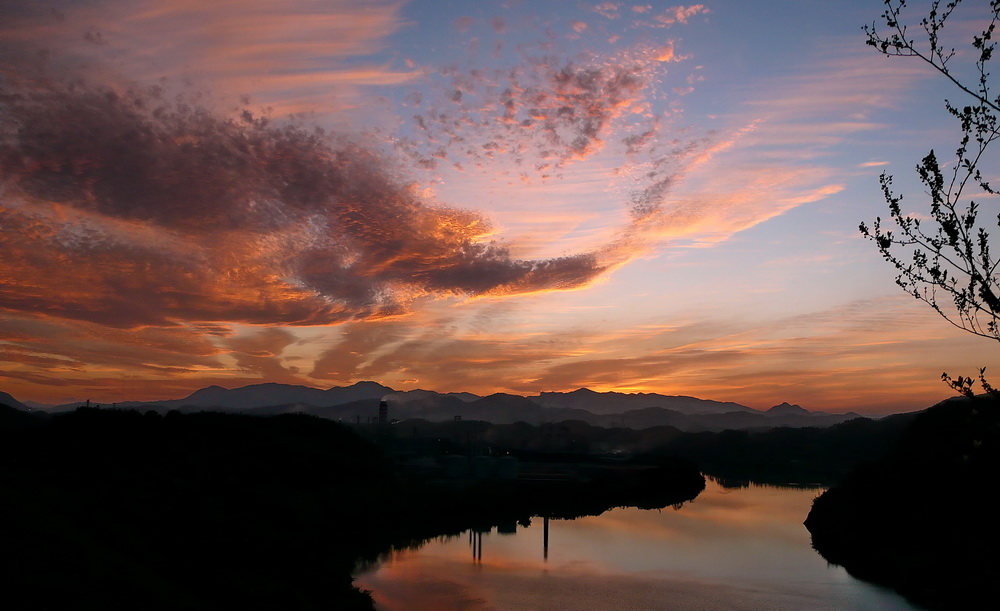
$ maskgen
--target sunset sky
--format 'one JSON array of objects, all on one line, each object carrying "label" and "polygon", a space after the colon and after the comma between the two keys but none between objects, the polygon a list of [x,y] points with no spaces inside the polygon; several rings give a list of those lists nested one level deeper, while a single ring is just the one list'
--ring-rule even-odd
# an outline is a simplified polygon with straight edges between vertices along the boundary
[{"label": "sunset sky", "polygon": [[[211,384],[232,387],[268,381],[328,388],[372,379],[397,389],[529,394],[580,389],[689,395],[765,408],[786,401],[811,409],[884,413],[921,409],[950,395],[939,374],[973,375],[982,365],[1000,370],[996,344],[960,331],[894,286],[894,270],[858,232],[858,223],[887,215],[876,177],[890,171],[908,209],[926,211],[927,201],[912,169],[932,147],[946,160],[960,134],[942,101],[962,99],[958,90],[917,60],[883,57],[866,45],[862,27],[882,13],[879,0],[722,0],[690,5],[654,2],[371,0],[0,0],[0,389],[21,400],[47,402],[174,399]],[[985,2],[972,2],[949,21],[958,70],[972,62],[964,51],[986,15]],[[986,217],[995,215],[996,201],[983,201]]]}]

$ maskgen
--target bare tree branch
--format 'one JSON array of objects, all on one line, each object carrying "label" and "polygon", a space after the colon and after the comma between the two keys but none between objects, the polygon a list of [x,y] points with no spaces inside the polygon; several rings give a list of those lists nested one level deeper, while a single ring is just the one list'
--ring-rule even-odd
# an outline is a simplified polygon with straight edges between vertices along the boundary
[{"label": "bare tree branch", "polygon": [[[1000,0],[990,0],[988,21],[970,43],[974,50],[976,83],[963,82],[952,69],[951,61],[964,55],[942,45],[941,36],[947,22],[962,1],[956,0],[942,4],[939,0],[931,1],[927,15],[918,22],[924,40],[911,38],[903,14],[907,0],[886,0],[881,22],[863,27],[869,44],[888,57],[917,57],[937,70],[971,98],[968,104],[957,104],[945,99],[945,108],[960,124],[961,136],[953,159],[942,165],[932,149],[915,169],[930,198],[930,222],[923,226],[919,217],[902,213],[902,197],[892,190],[892,176],[882,173],[880,183],[894,229],[886,228],[880,217],[870,226],[862,222],[859,228],[864,235],[873,241],[883,257],[897,269],[896,283],[915,298],[927,304],[953,325],[978,336],[1000,341],[1000,279],[997,275],[999,263],[990,249],[995,237],[979,219],[979,204],[968,197],[971,190],[991,196],[997,195],[980,168],[988,148],[1000,135],[1000,99],[991,92],[988,67],[996,45],[993,34],[1000,16]],[[942,167],[950,167],[947,177]]]}]

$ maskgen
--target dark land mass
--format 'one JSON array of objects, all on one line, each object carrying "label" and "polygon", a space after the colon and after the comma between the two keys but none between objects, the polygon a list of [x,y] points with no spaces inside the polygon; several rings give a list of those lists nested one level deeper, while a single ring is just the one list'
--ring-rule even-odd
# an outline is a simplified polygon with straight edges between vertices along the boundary
[{"label": "dark land mass", "polygon": [[830,426],[798,427],[781,427],[747,430],[728,430],[717,433],[705,432],[682,434],[660,447],[659,452],[681,456],[698,464],[703,472],[710,474],[724,482],[729,480],[771,484],[793,484],[829,486],[839,481],[859,463],[874,460],[884,455],[919,412],[892,415],[876,420],[862,417]]},{"label": "dark land mass", "polygon": [[663,507],[692,499],[704,488],[704,478],[692,463],[663,456],[613,462],[579,453],[539,452],[510,471],[512,457],[455,455],[454,451],[481,448],[476,439],[464,446],[403,438],[389,425],[356,428],[302,414],[265,417],[215,413],[145,412],[87,408],[41,417],[0,405],[0,519],[5,533],[0,555],[5,607],[17,609],[372,609],[371,597],[353,587],[351,575],[360,563],[373,561],[389,550],[415,545],[431,537],[518,521],[524,524],[537,515],[568,518],[599,513],[616,506]]},{"label": "dark land mass", "polygon": [[623,457],[676,456],[694,463],[703,472],[722,482],[742,483],[831,485],[842,479],[858,462],[875,460],[887,452],[918,413],[892,415],[878,420],[862,418],[827,427],[777,428],[690,433],[668,426],[656,426],[643,429],[598,427],[576,419],[534,426],[526,423],[499,424],[477,421],[430,422],[422,420],[407,420],[391,425],[395,447],[401,460],[406,461],[406,443],[421,444],[433,440],[458,454],[471,445],[478,452],[500,455],[510,454],[524,457],[540,454],[588,455],[612,460]]},{"label": "dark land mass", "polygon": [[996,491],[1000,469],[1000,397],[987,395],[974,398],[953,398],[919,414],[884,458],[858,466],[843,481],[816,499],[805,523],[812,535],[813,545],[828,561],[844,566],[854,576],[892,587],[917,604],[932,609],[973,609],[994,598],[1000,578],[1000,523],[997,518]]},{"label": "dark land mass", "polygon": [[[953,424],[918,412],[873,420],[861,417],[828,426],[685,432],[674,426],[602,427],[580,420],[501,424],[472,420],[430,421],[416,418],[379,424],[345,424],[296,412],[276,415],[87,408],[55,414],[0,406],[0,516],[8,534],[0,551],[7,598],[32,596],[31,608],[72,609],[144,608],[149,609],[314,608],[371,609],[371,598],[351,586],[353,570],[391,550],[417,545],[432,537],[530,521],[533,516],[573,518],[621,506],[657,508],[684,503],[704,489],[703,472],[729,486],[753,483],[828,485],[844,478],[859,462],[880,465],[891,448],[918,447],[929,462],[920,468],[932,472],[940,456],[908,441],[910,429],[930,431]],[[823,500],[836,524],[858,529],[854,540],[828,528],[836,550],[826,557],[866,579],[879,579],[873,570],[852,566],[850,540],[865,542],[889,527],[865,531],[850,521],[901,524],[900,517],[921,506],[922,529],[939,529],[944,522],[932,519],[948,499],[959,512],[984,499],[967,497],[960,482],[945,494],[917,475],[895,482],[908,490],[911,506],[879,508],[885,501],[874,484],[859,488],[862,499],[844,509]],[[504,409],[523,402],[496,395],[486,398]],[[444,402],[470,402],[469,397],[447,396]],[[809,517],[816,540],[820,518]],[[796,413],[800,408],[785,405],[774,411]],[[884,560],[888,564],[909,557],[903,553]],[[992,441],[980,436],[976,451]],[[432,403],[439,404],[442,397],[427,393]],[[272,407],[246,410],[268,414]]]},{"label": "dark land mass", "polygon": [[[182,399],[151,402],[123,402],[115,406],[141,410],[196,412],[205,410],[262,415],[302,413],[345,422],[361,424],[377,421],[380,401],[386,400],[390,407],[390,417],[395,420],[420,419],[436,422],[450,421],[458,417],[467,420],[481,420],[499,424],[528,423],[536,425],[578,419],[594,426],[642,429],[657,426],[671,426],[687,432],[784,427],[825,427],[860,417],[855,413],[810,412],[798,406],[784,403],[763,411],[735,403],[649,393],[597,392],[585,389],[568,392],[546,392],[529,397],[500,393],[483,397],[468,393],[441,393],[424,390],[398,391],[371,381],[323,390],[302,386],[271,383],[258,384],[231,389],[214,386],[201,389]],[[84,405],[80,402],[45,408],[51,413],[70,411]]]},{"label": "dark land mass", "polygon": [[[21,403],[7,393],[0,391],[0,405],[5,405],[14,408],[20,412],[26,412],[31,411],[31,408],[26,405]],[[5,415],[0,414],[0,418]]]}]

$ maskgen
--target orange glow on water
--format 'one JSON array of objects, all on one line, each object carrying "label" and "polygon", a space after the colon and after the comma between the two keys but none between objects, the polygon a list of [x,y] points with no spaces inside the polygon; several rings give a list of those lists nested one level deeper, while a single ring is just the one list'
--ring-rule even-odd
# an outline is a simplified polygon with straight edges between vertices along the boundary
[{"label": "orange glow on water", "polygon": [[477,610],[505,608],[643,609],[660,608],[668,600],[671,609],[835,608],[909,608],[899,597],[850,578],[838,567],[832,567],[810,548],[808,533],[801,523],[817,491],[763,488],[723,489],[711,481],[705,492],[679,509],[648,510],[616,509],[596,517],[549,521],[546,548],[543,519],[534,518],[529,529],[518,528],[516,534],[469,534],[429,542],[419,549],[402,552],[355,577],[359,586],[371,590],[380,611],[446,608]]}]

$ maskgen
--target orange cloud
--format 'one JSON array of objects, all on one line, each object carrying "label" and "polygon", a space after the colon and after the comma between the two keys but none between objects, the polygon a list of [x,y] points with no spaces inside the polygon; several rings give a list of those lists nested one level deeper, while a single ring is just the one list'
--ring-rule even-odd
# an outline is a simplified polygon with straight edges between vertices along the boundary
[{"label": "orange cloud", "polygon": [[668,44],[661,48],[659,52],[656,57],[656,61],[667,62],[673,61],[675,56],[674,51],[674,46],[672,41],[668,41]]},{"label": "orange cloud", "polygon": [[[539,371],[541,375],[516,388],[519,393],[559,388],[570,391],[582,383],[592,389],[661,392],[735,401],[763,409],[786,400],[813,409],[886,413],[917,409],[945,398],[951,393],[940,381],[940,367],[975,372],[979,341],[938,323],[933,312],[925,311],[910,298],[903,296],[848,304],[825,311],[759,323],[708,323],[672,329],[627,343],[639,354],[621,354],[619,341],[612,334],[579,338],[588,345],[597,345],[604,358],[594,355],[564,360]],[[914,339],[912,328],[928,329],[928,334]],[[930,363],[914,367],[914,362]]]},{"label": "orange cloud", "polygon": [[[125,84],[130,82],[159,83],[174,88],[185,82],[200,92],[212,91],[213,100],[206,94],[199,103],[228,109],[239,96],[252,94],[254,103],[278,113],[310,111],[327,113],[356,106],[359,86],[402,82],[416,75],[384,66],[348,64],[348,59],[369,55],[383,48],[384,40],[402,26],[401,1],[383,0],[361,3],[344,0],[299,0],[293,3],[276,0],[221,0],[209,3],[192,0],[157,1],[102,0],[82,3],[60,2],[50,11],[48,6],[27,6],[11,11],[0,28],[0,38],[23,62],[32,61],[36,70],[65,75],[85,71],[93,78]],[[37,50],[46,49],[44,64],[37,65]]]},{"label": "orange cloud", "polygon": [[505,247],[482,241],[490,226],[478,213],[445,207],[424,199],[396,178],[387,160],[357,144],[295,126],[278,126],[245,113],[239,122],[217,117],[203,109],[170,102],[155,93],[132,92],[121,95],[101,88],[48,82],[25,90],[3,110],[5,118],[25,127],[0,142],[6,185],[0,210],[4,229],[0,236],[6,256],[0,264],[6,287],[0,308],[124,327],[176,324],[180,321],[236,321],[257,324],[320,324],[403,313],[414,298],[426,294],[507,294],[582,286],[603,271],[590,253],[537,261],[514,260]]},{"label": "orange cloud", "polygon": [[228,371],[224,361],[225,350],[216,344],[232,333],[227,327],[215,325],[179,325],[167,328],[153,327],[122,329],[99,324],[18,314],[7,311],[0,319],[0,360],[5,364],[0,370],[0,385],[15,396],[57,403],[89,397],[99,400],[150,399],[183,396],[207,384],[222,383],[229,385],[253,382],[250,377]]},{"label": "orange cloud", "polygon": [[[334,383],[374,378],[401,389],[428,388],[489,393],[500,391],[528,395],[551,390],[571,391],[584,386],[598,391],[655,392],[740,402],[762,410],[786,400],[812,409],[889,413],[922,408],[950,395],[940,380],[940,367],[967,374],[976,372],[978,340],[936,323],[934,316],[905,296],[847,304],[812,314],[761,321],[727,321],[675,322],[618,328],[608,319],[598,326],[585,321],[601,319],[600,311],[576,313],[567,324],[534,326],[518,319],[518,313],[499,303],[474,303],[435,317],[419,315],[419,320],[355,323],[342,328],[343,340],[330,346],[309,376]],[[918,327],[932,332],[915,340],[910,331]],[[468,322],[480,316],[480,324],[470,328]]]}]

